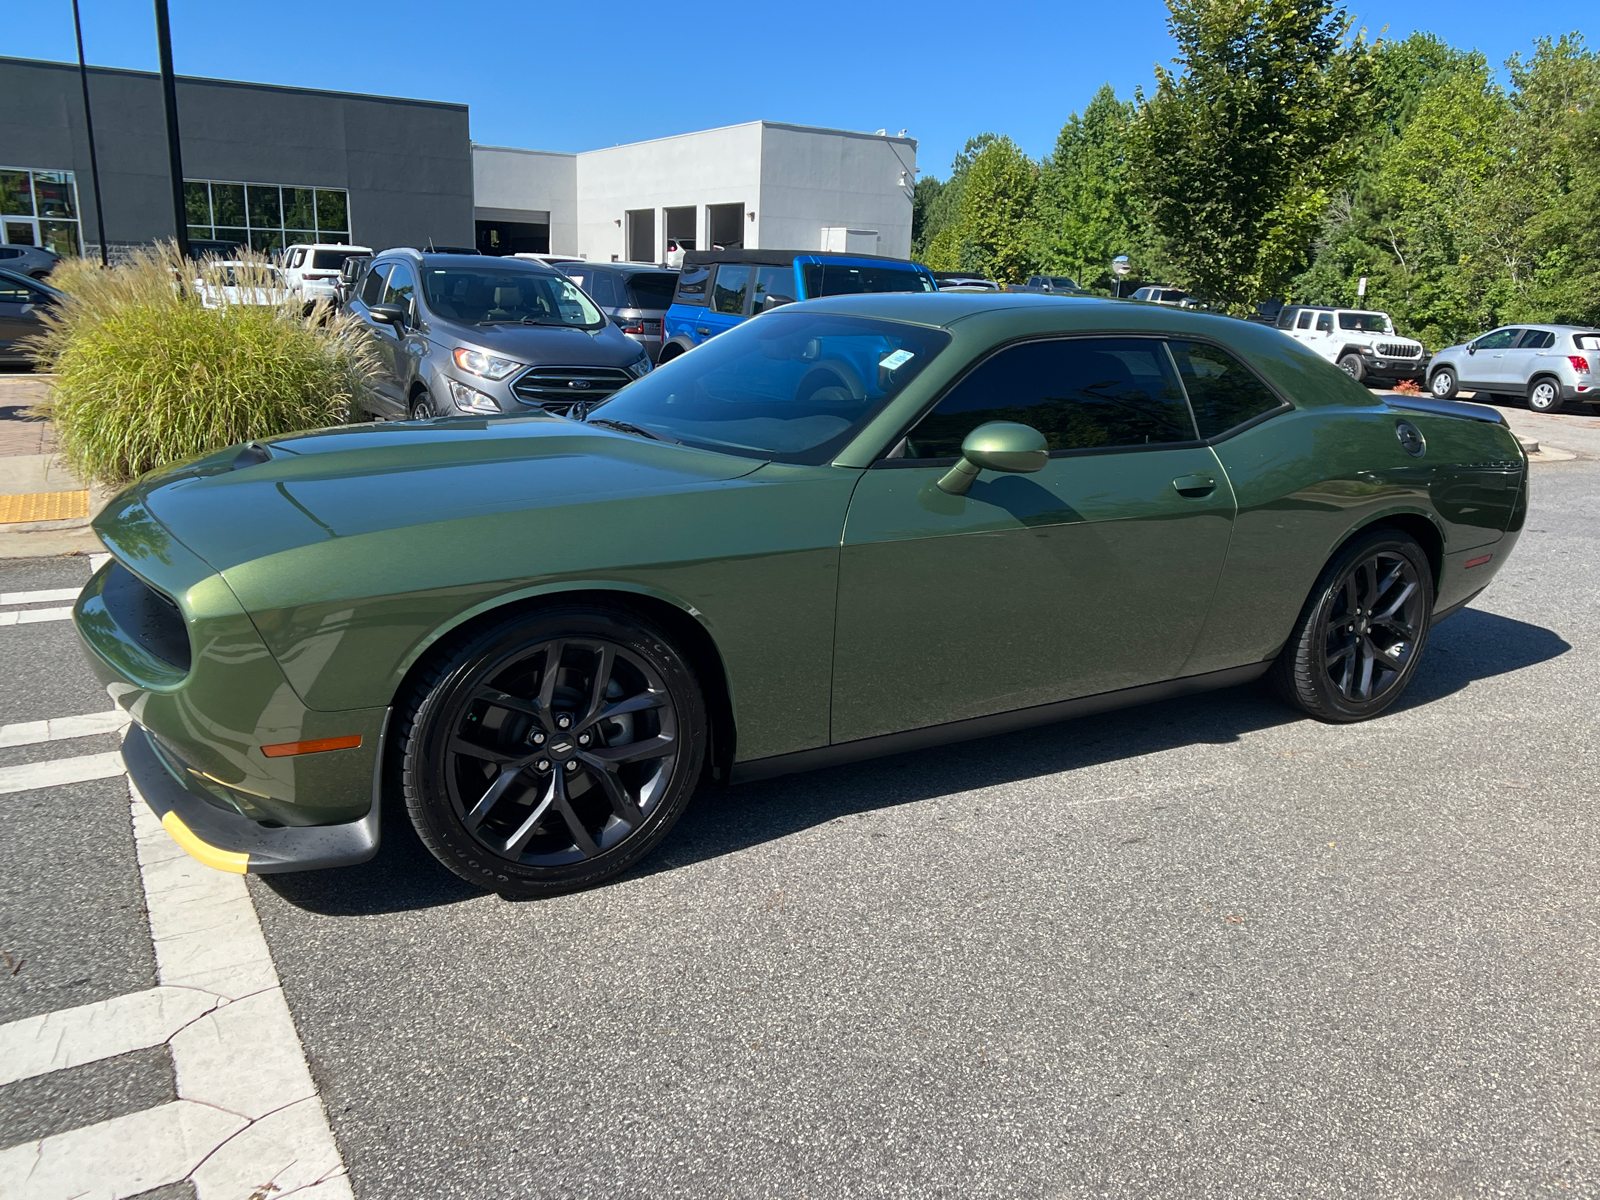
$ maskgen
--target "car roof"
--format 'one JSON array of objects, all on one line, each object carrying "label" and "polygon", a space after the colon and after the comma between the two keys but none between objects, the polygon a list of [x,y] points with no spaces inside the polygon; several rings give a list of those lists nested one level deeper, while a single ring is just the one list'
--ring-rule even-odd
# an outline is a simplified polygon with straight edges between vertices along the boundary
[{"label": "car roof", "polygon": [[65,295],[60,290],[42,281],[8,269],[0,268],[0,278],[32,288],[36,288],[55,295]]},{"label": "car roof", "polygon": [[[1149,319],[1141,314],[1162,314],[1160,321],[1197,322],[1194,328],[1212,328],[1219,319],[1241,326],[1246,323],[1213,314],[1192,313],[1101,297],[1076,297],[1023,292],[968,291],[940,291],[861,294],[820,298],[782,307],[777,313],[805,309],[901,321],[939,327],[984,314],[1040,310],[1067,315],[1067,323],[1087,330],[1143,327]],[[1136,312],[1142,317],[1129,320]]]},{"label": "car roof", "polygon": [[424,265],[435,265],[482,266],[486,263],[504,264],[531,274],[546,275],[561,275],[558,271],[544,263],[534,260],[494,256],[420,252],[410,248],[400,248],[396,251],[383,251],[384,256],[394,253],[413,255]]},{"label": "car roof", "polygon": [[821,262],[861,260],[867,262],[891,263],[926,270],[908,259],[863,253],[853,253],[822,251],[768,249],[751,249],[747,250],[698,251],[685,251],[684,267],[723,263],[782,266],[790,265],[797,259],[807,259]]}]

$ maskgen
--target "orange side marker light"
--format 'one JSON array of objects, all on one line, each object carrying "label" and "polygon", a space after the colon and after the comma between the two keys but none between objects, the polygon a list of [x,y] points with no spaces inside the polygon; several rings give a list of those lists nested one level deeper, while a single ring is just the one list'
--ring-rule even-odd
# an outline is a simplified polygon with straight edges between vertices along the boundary
[{"label": "orange side marker light", "polygon": [[1464,568],[1473,568],[1488,563],[1492,558],[1492,554],[1472,559],[1465,562]]},{"label": "orange side marker light", "polygon": [[361,735],[351,735],[261,746],[262,752],[266,757],[275,758],[359,747],[363,741]]}]

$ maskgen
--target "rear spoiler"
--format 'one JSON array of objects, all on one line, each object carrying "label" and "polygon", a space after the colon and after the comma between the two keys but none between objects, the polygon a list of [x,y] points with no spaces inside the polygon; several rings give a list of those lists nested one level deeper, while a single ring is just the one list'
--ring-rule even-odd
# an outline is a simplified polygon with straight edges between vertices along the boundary
[{"label": "rear spoiler", "polygon": [[1391,407],[1436,415],[1457,417],[1508,426],[1505,416],[1498,409],[1484,405],[1439,399],[1429,396],[1411,396],[1392,394],[1381,397]]}]

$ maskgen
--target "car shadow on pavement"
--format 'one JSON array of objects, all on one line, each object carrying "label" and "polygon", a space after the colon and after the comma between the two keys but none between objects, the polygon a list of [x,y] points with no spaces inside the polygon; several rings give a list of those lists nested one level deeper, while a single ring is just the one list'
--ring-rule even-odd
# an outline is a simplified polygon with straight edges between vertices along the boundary
[{"label": "car shadow on pavement", "polygon": [[[703,790],[663,846],[625,877],[643,877],[729,854],[854,814],[1201,744],[1227,745],[1250,733],[1307,719],[1273,699],[1263,685],[1249,685],[867,762],[741,786]],[[366,915],[440,906],[480,897],[482,893],[438,864],[412,833],[403,807],[392,800],[385,805],[383,846],[372,862],[345,869],[259,877],[279,896],[301,909],[329,915]],[[1541,663],[1568,651],[1571,646],[1550,629],[1469,608],[1434,629],[1424,661],[1395,712],[1438,701],[1480,680]]]}]

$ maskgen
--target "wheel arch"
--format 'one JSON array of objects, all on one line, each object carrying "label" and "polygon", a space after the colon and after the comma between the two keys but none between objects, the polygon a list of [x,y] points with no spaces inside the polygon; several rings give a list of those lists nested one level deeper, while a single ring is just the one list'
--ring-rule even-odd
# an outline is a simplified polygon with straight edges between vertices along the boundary
[{"label": "wheel arch", "polygon": [[694,348],[694,344],[680,335],[669,340],[662,347],[657,359],[657,363],[664,363],[676,358]]},{"label": "wheel arch", "polygon": [[1564,398],[1565,386],[1559,376],[1554,371],[1542,370],[1530,376],[1525,386],[1524,395],[1529,397],[1539,382],[1547,380],[1556,387],[1558,400]]},{"label": "wheel arch", "polygon": [[1434,518],[1420,511],[1408,510],[1381,514],[1350,530],[1329,555],[1329,562],[1353,539],[1379,528],[1391,528],[1411,536],[1423,549],[1429,560],[1436,596],[1442,581],[1445,547],[1444,537]]},{"label": "wheel arch", "polygon": [[678,643],[701,685],[709,719],[707,769],[713,782],[728,782],[736,746],[736,724],[731,683],[720,648],[700,613],[694,607],[655,589],[611,581],[563,583],[504,596],[459,614],[417,644],[402,665],[390,704],[397,705],[427,668],[443,644],[509,617],[564,605],[585,605],[632,613],[656,623]]}]

